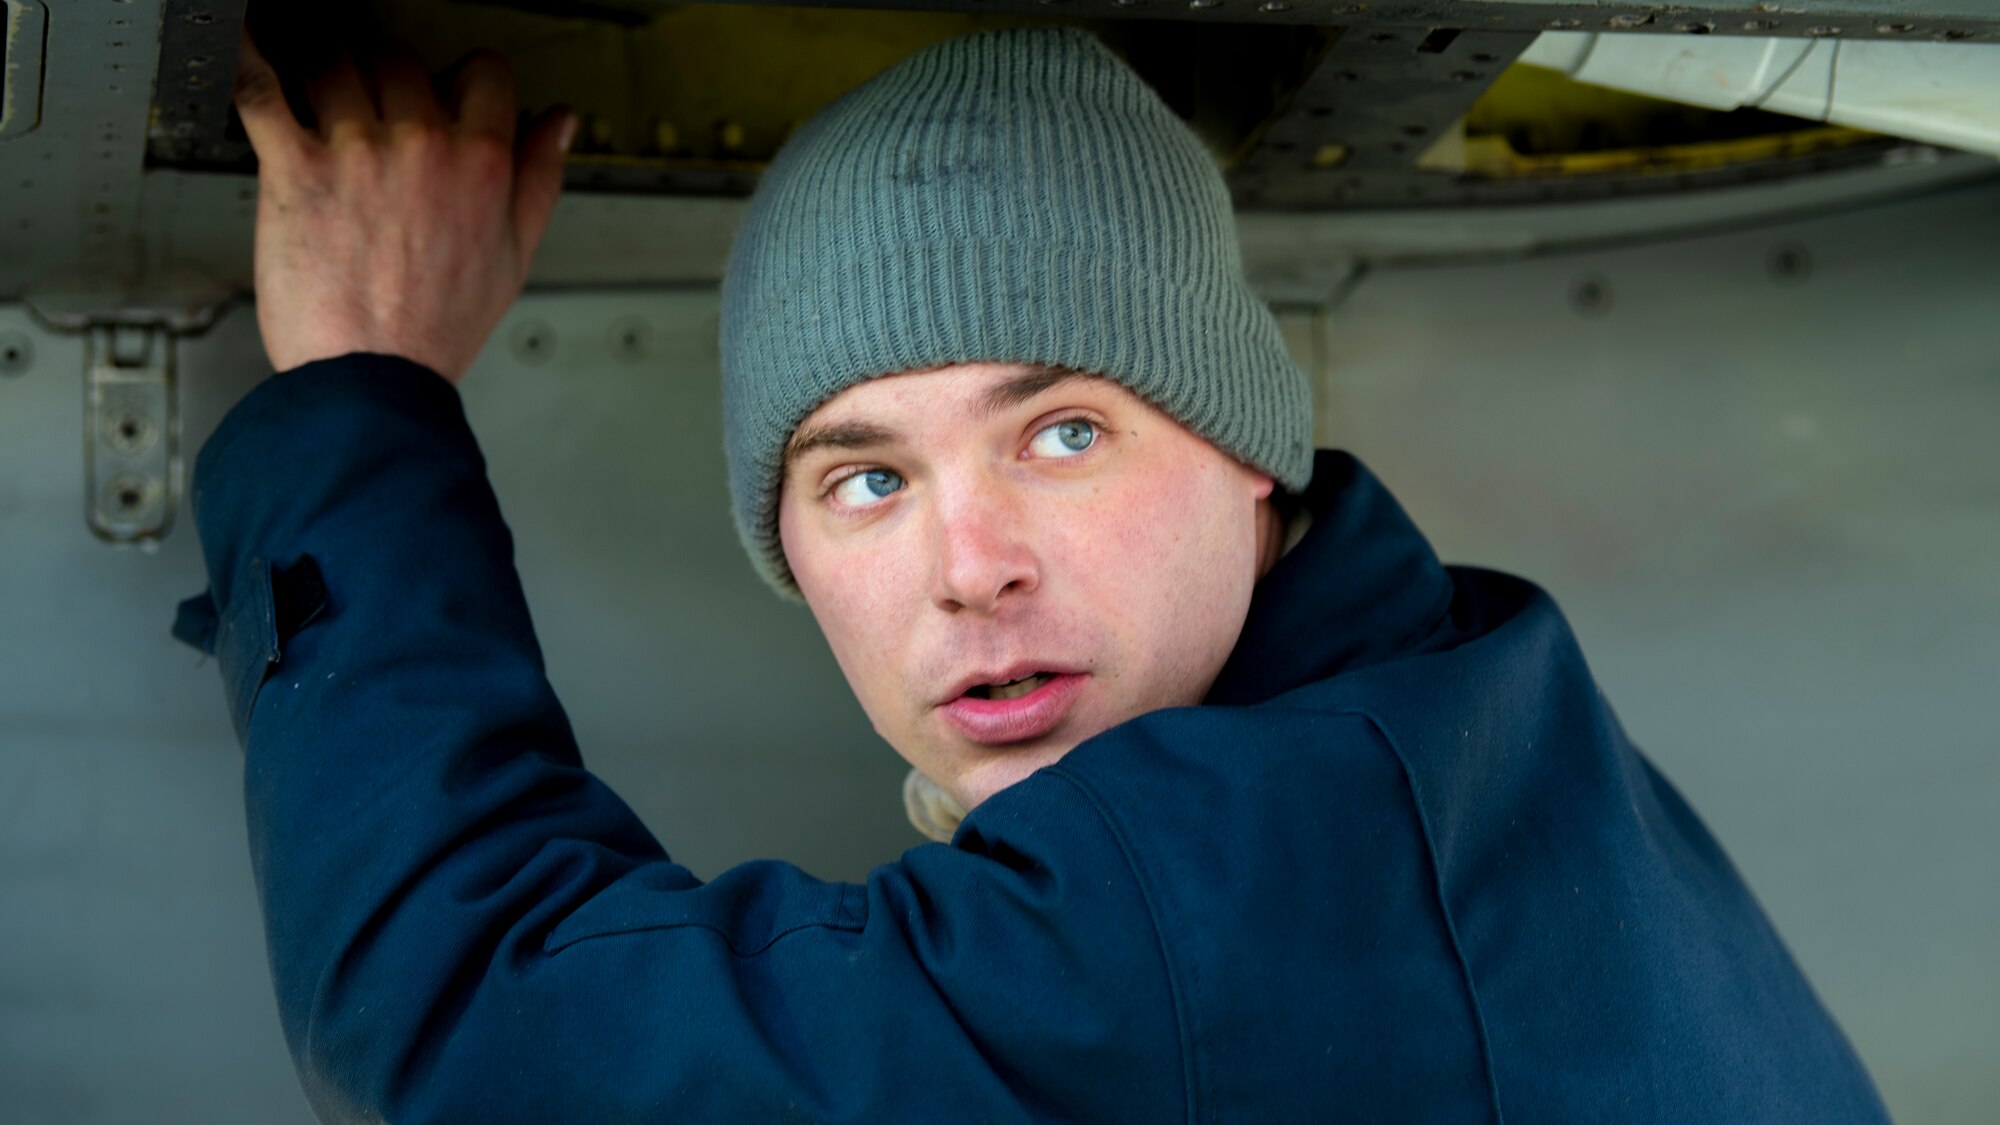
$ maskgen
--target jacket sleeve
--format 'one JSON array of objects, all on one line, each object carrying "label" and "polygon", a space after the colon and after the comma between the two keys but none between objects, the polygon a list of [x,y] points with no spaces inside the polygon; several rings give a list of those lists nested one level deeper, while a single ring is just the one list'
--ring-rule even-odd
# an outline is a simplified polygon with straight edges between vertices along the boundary
[{"label": "jacket sleeve", "polygon": [[449,1122],[1170,1120],[1187,1112],[1175,998],[1148,903],[1119,840],[1087,794],[1054,772],[1037,775],[984,804],[951,845],[922,845],[858,884],[824,883],[785,863],[746,863],[705,884],[672,861],[629,809],[582,766],[568,722],[547,681],[500,513],[454,387],[431,370],[396,357],[355,354],[276,374],[235,407],[197,457],[192,502],[211,585],[183,607],[175,634],[217,653],[244,752],[250,840],[281,1018],[308,1097],[325,1121]]}]

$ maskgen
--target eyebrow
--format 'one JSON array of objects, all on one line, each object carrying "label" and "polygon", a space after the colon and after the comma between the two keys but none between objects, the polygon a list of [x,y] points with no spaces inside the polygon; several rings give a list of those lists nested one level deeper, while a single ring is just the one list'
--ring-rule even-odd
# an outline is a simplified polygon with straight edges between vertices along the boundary
[{"label": "eyebrow", "polygon": [[893,431],[872,424],[860,422],[841,422],[801,428],[786,446],[782,457],[782,467],[786,472],[799,458],[820,448],[863,449],[889,444],[898,440],[898,435]]},{"label": "eyebrow", "polygon": [[[783,451],[781,471],[788,472],[793,463],[810,452],[823,448],[853,450],[871,448],[895,443],[901,438],[895,431],[869,422],[852,421],[828,423],[800,428]],[[1053,388],[1075,380],[1096,377],[1078,369],[1044,364],[995,385],[982,396],[977,409],[982,419],[1027,402]]]},{"label": "eyebrow", "polygon": [[1051,365],[1038,365],[1034,369],[1009,379],[989,389],[982,398],[978,412],[982,419],[1026,402],[1052,388],[1076,380],[1093,377],[1078,369]]}]

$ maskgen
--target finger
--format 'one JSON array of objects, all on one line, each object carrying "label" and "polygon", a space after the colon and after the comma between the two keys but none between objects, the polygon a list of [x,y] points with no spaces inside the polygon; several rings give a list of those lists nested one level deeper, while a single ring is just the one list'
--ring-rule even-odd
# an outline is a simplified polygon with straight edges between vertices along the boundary
[{"label": "finger", "polygon": [[251,39],[246,26],[239,38],[238,68],[233,100],[251,144],[261,162],[283,160],[299,151],[309,136],[295,118],[286,100],[280,79]]},{"label": "finger", "polygon": [[454,77],[451,104],[452,116],[462,131],[489,134],[513,144],[516,125],[516,103],[515,84],[511,69],[503,57],[490,49],[472,53],[461,61]]},{"label": "finger", "polygon": [[557,107],[541,117],[523,139],[517,157],[513,216],[519,260],[524,273],[535,253],[562,190],[565,158],[578,124],[577,114],[567,107]]},{"label": "finger", "polygon": [[437,101],[428,72],[413,52],[399,48],[388,53],[375,68],[375,79],[384,121],[390,125],[410,123],[428,126],[442,126],[445,122],[444,111]]},{"label": "finger", "polygon": [[318,120],[320,134],[330,141],[344,131],[372,133],[379,120],[378,109],[366,82],[351,56],[343,53],[334,63],[317,74],[308,83],[308,94]]}]

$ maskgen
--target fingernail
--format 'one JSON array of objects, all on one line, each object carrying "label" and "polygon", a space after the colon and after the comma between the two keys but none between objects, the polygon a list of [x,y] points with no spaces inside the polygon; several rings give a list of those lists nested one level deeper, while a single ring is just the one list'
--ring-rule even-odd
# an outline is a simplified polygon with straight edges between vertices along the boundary
[{"label": "fingernail", "polygon": [[559,135],[559,148],[565,155],[569,152],[577,131],[579,122],[576,113],[571,112],[566,114],[564,123],[561,127]]}]

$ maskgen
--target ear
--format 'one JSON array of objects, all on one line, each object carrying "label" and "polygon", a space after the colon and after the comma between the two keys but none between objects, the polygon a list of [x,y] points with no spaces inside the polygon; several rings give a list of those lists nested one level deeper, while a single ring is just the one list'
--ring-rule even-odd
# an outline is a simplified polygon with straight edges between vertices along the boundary
[{"label": "ear", "polygon": [[1259,581],[1274,567],[1284,552],[1286,524],[1276,501],[1275,482],[1272,477],[1252,471],[1253,491],[1258,544],[1256,577]]}]

